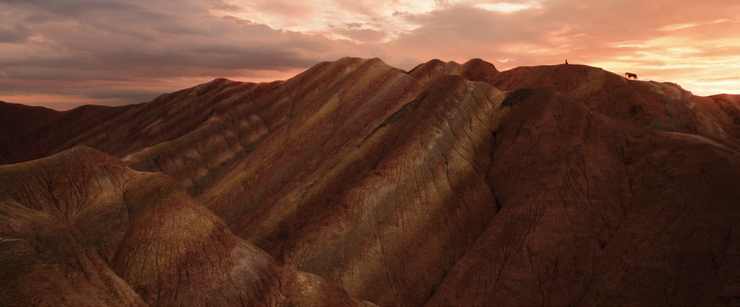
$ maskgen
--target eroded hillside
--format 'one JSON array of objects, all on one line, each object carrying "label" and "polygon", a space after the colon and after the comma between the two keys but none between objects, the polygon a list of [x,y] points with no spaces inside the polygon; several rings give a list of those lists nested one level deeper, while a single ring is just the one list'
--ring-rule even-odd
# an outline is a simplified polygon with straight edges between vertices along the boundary
[{"label": "eroded hillside", "polygon": [[740,96],[697,97],[673,84],[629,80],[598,68],[576,65],[523,67],[501,72],[480,59],[461,64],[433,60],[406,72],[374,59],[345,58],[319,64],[289,80],[264,84],[241,83],[220,79],[138,105],[110,108],[88,106],[64,112],[0,103],[2,113],[0,163],[17,163],[0,167],[0,218],[4,220],[0,304],[135,305],[353,305],[365,301],[380,305],[487,305],[740,304],[740,248],[734,223],[740,211]]}]

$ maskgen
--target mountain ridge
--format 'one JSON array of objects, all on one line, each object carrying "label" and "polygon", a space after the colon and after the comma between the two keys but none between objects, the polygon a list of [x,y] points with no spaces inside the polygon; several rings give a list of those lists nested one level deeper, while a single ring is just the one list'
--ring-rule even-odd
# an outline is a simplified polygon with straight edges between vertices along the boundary
[{"label": "mountain ridge", "polygon": [[[186,295],[199,304],[237,304],[231,297],[267,305],[290,301],[302,304],[455,305],[493,305],[730,304],[740,302],[740,244],[731,234],[740,211],[740,95],[695,96],[674,84],[631,80],[597,68],[579,65],[521,67],[501,72],[485,61],[474,59],[462,64],[432,60],[407,72],[389,66],[380,59],[345,58],[323,62],[288,80],[256,84],[219,79],[157,98],[153,102],[118,108],[88,107],[61,115],[42,110],[25,122],[23,138],[43,130],[56,132],[33,140],[4,143],[0,164],[54,153],[63,156],[83,151],[125,175],[128,188],[102,188],[84,194],[74,178],[57,191],[71,199],[99,199],[109,218],[138,221],[136,225],[90,222],[86,234],[71,234],[77,240],[106,233],[131,233],[123,242],[110,245],[130,248],[130,258],[100,256],[95,265],[127,289],[128,304],[180,305]],[[247,271],[226,277],[240,280],[242,287],[268,287],[248,293],[232,288],[197,290],[172,278],[192,271],[194,283],[206,284],[222,278],[173,260],[169,253],[185,259],[223,259],[225,269],[236,263]],[[1,185],[0,217],[13,221],[18,203],[28,203],[48,186],[48,178],[28,184],[19,174]],[[159,221],[151,226],[140,215],[115,211],[122,190],[134,207]],[[29,171],[50,158],[0,166],[0,173]],[[186,242],[225,241],[228,248],[192,250]],[[261,275],[266,284],[247,277],[251,264],[269,271]],[[275,278],[288,282],[294,294],[276,294]],[[4,122],[0,136],[19,138],[12,122]],[[0,300],[18,303],[29,298],[5,291]],[[160,288],[148,271],[172,277]],[[111,247],[92,244],[93,252],[109,256]],[[69,164],[72,170],[87,167],[86,158]],[[40,242],[47,251],[65,248]],[[214,238],[197,234],[216,228]],[[117,288],[94,290],[110,296]],[[325,289],[302,295],[301,289]],[[278,295],[274,299],[260,296],[263,292]]]}]

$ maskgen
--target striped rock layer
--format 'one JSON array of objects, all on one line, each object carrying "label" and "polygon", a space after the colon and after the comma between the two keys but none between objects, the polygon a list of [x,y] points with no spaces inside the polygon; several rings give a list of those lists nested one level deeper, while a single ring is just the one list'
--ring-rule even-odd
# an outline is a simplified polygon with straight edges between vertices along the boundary
[{"label": "striped rock layer", "polygon": [[0,204],[0,305],[150,305],[154,306],[359,305],[613,305],[740,304],[740,244],[736,222],[740,216],[740,97],[729,95],[698,97],[672,83],[633,81],[597,68],[578,65],[522,67],[503,72],[477,58],[462,64],[432,60],[406,72],[374,59],[347,58],[321,63],[291,79],[256,85],[220,79],[157,98],[151,102],[121,107],[86,106],[64,112],[0,103]]}]

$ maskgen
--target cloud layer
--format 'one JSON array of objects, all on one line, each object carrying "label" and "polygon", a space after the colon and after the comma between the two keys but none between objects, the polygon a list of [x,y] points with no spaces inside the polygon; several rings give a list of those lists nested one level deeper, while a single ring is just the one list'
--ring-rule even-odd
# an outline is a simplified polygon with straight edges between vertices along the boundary
[{"label": "cloud layer", "polygon": [[630,71],[638,73],[642,79],[676,82],[697,94],[740,93],[740,2],[732,0],[691,1],[685,0],[638,1],[634,0],[542,0],[538,1],[396,0],[321,0],[308,3],[283,0],[127,0],[93,1],[71,0],[0,0],[0,100],[42,105],[63,109],[86,103],[114,105],[146,101],[158,95],[221,77],[247,81],[264,81],[287,78],[321,61],[334,60],[343,56],[379,57],[390,64],[406,69],[434,58],[463,61],[476,57],[492,62],[501,70],[513,67],[561,63],[565,60],[604,68],[619,73]]}]

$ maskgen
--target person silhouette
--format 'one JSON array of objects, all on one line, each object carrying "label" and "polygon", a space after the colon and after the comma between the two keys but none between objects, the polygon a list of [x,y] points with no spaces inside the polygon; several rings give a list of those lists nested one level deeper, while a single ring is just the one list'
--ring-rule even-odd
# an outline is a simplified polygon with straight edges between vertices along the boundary
[{"label": "person silhouette", "polygon": [[567,65],[569,64],[567,58],[565,61],[566,66]]}]

